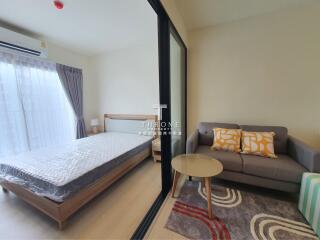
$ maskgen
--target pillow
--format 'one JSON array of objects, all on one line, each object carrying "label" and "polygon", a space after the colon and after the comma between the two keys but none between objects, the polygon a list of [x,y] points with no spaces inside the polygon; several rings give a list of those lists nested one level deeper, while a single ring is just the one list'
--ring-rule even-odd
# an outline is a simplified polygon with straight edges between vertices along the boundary
[{"label": "pillow", "polygon": [[274,152],[274,139],[275,133],[273,132],[251,132],[243,131],[242,134],[242,153],[247,154],[251,154],[255,155],[268,157],[273,158],[277,158],[277,157]]},{"label": "pillow", "polygon": [[215,128],[213,129],[214,135],[214,140],[213,144],[211,148],[213,150],[223,150],[228,151],[239,152],[241,151],[240,147],[241,135],[241,129],[233,129],[219,128]]}]

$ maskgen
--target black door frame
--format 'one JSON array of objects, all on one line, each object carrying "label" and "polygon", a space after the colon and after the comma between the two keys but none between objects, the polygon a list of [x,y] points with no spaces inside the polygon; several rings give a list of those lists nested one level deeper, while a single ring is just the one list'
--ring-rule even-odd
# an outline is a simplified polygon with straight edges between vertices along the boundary
[{"label": "black door frame", "polygon": [[[159,124],[171,122],[171,107],[170,103],[171,98],[170,93],[170,32],[171,32],[179,44],[185,50],[185,57],[184,61],[185,67],[185,127],[185,136],[187,136],[187,47],[169,17],[161,3],[160,0],[147,0],[158,16],[158,44],[159,66],[159,78],[160,100],[160,104],[164,104],[168,106],[162,113],[162,118]],[[136,230],[130,239],[142,239],[146,233],[156,215],[163,203],[172,186],[171,151],[171,135],[161,134],[161,174],[162,188],[161,192],[153,204]],[[161,133],[168,131],[161,131]]]},{"label": "black door frame", "polygon": [[[185,115],[184,117],[185,123],[185,137],[187,132],[187,48],[185,44],[164,8],[159,0],[147,0],[158,15],[158,24],[159,68],[159,77],[160,99],[160,104],[164,104],[167,105],[167,109],[162,112],[162,119],[159,123],[167,123],[171,122],[171,107],[170,102],[171,98],[170,93],[170,32],[172,34],[179,44],[184,50],[185,53],[184,58],[185,70],[184,74],[185,78],[185,94],[184,92],[185,100],[185,107],[184,111]],[[165,198],[171,188],[172,183],[171,158],[172,155],[171,150],[171,136],[167,135],[161,134],[161,154],[162,162],[161,160],[162,182],[162,194]],[[161,133],[166,132],[161,130]]]}]

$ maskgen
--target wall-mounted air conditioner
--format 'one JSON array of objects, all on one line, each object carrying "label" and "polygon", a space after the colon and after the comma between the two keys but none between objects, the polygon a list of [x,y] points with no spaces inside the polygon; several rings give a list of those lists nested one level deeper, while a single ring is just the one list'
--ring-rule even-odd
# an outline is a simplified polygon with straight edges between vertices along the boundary
[{"label": "wall-mounted air conditioner", "polygon": [[47,50],[46,43],[43,41],[18,33],[2,27],[0,27],[0,48],[11,49],[9,50],[21,52],[27,54],[33,55],[45,58],[49,55]]}]

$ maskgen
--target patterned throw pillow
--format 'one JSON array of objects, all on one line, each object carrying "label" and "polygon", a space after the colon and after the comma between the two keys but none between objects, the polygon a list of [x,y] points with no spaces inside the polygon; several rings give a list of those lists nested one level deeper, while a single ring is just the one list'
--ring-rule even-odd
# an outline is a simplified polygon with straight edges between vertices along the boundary
[{"label": "patterned throw pillow", "polygon": [[239,152],[241,151],[240,147],[241,135],[241,129],[231,129],[219,128],[215,128],[213,129],[214,135],[214,142],[211,148],[213,150],[223,150],[228,151]]},{"label": "patterned throw pillow", "polygon": [[275,133],[273,132],[249,132],[243,131],[242,134],[242,153],[246,154],[250,154],[268,157],[273,158],[277,158],[277,157],[274,152],[274,139]]}]

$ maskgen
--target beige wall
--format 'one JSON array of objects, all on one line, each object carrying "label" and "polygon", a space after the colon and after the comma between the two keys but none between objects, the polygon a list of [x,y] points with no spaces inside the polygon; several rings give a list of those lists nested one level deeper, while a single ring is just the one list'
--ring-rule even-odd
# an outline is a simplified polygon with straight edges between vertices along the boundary
[{"label": "beige wall", "polygon": [[179,11],[175,2],[175,0],[161,0],[161,2],[165,9],[171,20],[175,26],[181,37],[186,45],[188,46],[188,42],[187,29],[185,25],[184,21]]},{"label": "beige wall", "polygon": [[48,44],[48,59],[53,61],[59,63],[74,67],[81,68],[83,71],[83,90],[84,112],[84,116],[86,124],[86,128],[88,129],[90,128],[89,124],[91,119],[97,116],[97,100],[95,84],[94,79],[90,77],[90,72],[88,60],[88,57],[71,51],[62,47],[49,43]]},{"label": "beige wall", "polygon": [[90,59],[90,66],[92,70],[92,77],[97,81],[98,111],[99,117],[106,113],[119,114],[156,114],[156,112],[153,108],[153,104],[159,104],[159,83],[158,60],[158,54],[157,43],[151,43],[153,44],[137,46],[119,50],[112,51]]},{"label": "beige wall", "polygon": [[290,133],[317,147],[320,147],[320,21],[320,4],[312,7],[282,11],[273,14],[250,18],[210,28],[194,31],[188,33],[190,49],[189,54],[188,119],[188,129],[189,133],[196,128],[197,121],[210,121],[231,122],[245,124],[279,125],[288,127]]}]

